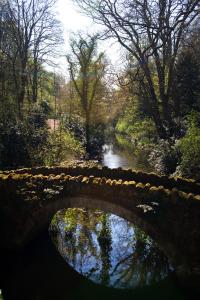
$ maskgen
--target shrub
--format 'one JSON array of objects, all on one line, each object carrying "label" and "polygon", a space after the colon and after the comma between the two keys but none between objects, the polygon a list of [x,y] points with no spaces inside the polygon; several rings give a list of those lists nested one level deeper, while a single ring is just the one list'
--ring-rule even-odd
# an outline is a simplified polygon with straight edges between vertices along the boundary
[{"label": "shrub", "polygon": [[188,130],[186,134],[183,138],[179,140],[178,146],[180,150],[181,156],[181,160],[179,166],[178,166],[176,171],[176,175],[178,175],[195,178],[199,180],[200,178],[200,113],[196,112],[193,112],[189,115],[188,120]]},{"label": "shrub", "polygon": [[51,109],[47,101],[42,101],[41,103],[33,105],[29,113],[24,116],[23,122],[18,120],[12,115],[7,114],[4,118],[1,118],[0,125],[0,167],[3,169],[10,168],[27,167],[35,165],[40,165],[44,163],[44,155],[43,151],[47,145],[48,133],[49,135],[48,129],[46,125],[46,121],[51,110]]},{"label": "shrub", "polygon": [[72,133],[74,137],[78,139],[79,141],[83,141],[84,139],[84,121],[80,116],[76,115],[69,116],[67,116],[63,117],[62,124],[63,122],[63,126],[67,131]]},{"label": "shrub", "polygon": [[27,147],[27,144],[26,139],[28,131],[26,127],[21,123],[15,123],[11,122],[6,124],[4,123],[0,123],[0,166],[2,169],[9,168],[15,168],[21,166],[29,166],[30,159]]},{"label": "shrub", "polygon": [[117,133],[118,132],[124,134],[126,134],[135,146],[139,146],[140,147],[145,145],[151,143],[157,139],[157,134],[155,126],[153,122],[150,118],[145,118],[141,119],[137,117],[133,120],[133,118],[131,119],[127,116],[124,118],[119,120],[116,126]]},{"label": "shrub", "polygon": [[177,141],[172,138],[172,139],[168,140],[164,140],[162,139],[157,142],[158,143],[153,146],[153,148],[150,153],[149,156],[148,160],[150,164],[158,174],[169,174],[167,175],[174,173],[176,169],[179,162],[180,153],[177,147]]},{"label": "shrub", "polygon": [[[101,123],[95,123],[90,126],[90,153],[87,154],[86,157],[87,158],[95,159],[99,157],[101,153],[103,144],[104,144],[104,128],[105,126]],[[65,116],[63,119],[63,127],[75,137],[81,144],[86,146],[86,137],[84,119],[77,115],[72,115],[69,119],[69,116]]]},{"label": "shrub", "polygon": [[76,139],[75,138],[72,133],[61,128],[53,132],[49,135],[46,151],[44,159],[45,163],[46,164],[51,166],[52,165],[58,164],[67,159],[72,157],[74,158],[79,157],[79,158],[83,156],[84,154],[84,150],[82,144]]}]

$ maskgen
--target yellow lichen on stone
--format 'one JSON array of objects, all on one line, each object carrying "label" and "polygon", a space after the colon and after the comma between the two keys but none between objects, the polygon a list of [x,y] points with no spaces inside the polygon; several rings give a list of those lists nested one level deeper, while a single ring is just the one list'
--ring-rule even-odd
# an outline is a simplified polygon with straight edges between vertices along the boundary
[{"label": "yellow lichen on stone", "polygon": [[135,181],[129,181],[129,186],[134,187],[135,187],[136,183]]},{"label": "yellow lichen on stone", "polygon": [[151,186],[149,190],[151,191],[149,192],[155,192],[156,191],[157,192],[158,191],[158,187],[154,186]]},{"label": "yellow lichen on stone", "polygon": [[180,198],[184,198],[187,199],[187,196],[188,194],[184,192],[180,191],[179,190],[178,194]]},{"label": "yellow lichen on stone", "polygon": [[172,191],[168,189],[164,189],[163,191],[167,196],[171,196],[172,195]]},{"label": "yellow lichen on stone", "polygon": [[5,175],[1,174],[0,176],[0,180],[4,181],[8,180],[9,176],[10,175]]},{"label": "yellow lichen on stone", "polygon": [[194,199],[195,195],[193,193],[189,193],[188,196],[188,200],[190,200]]},{"label": "yellow lichen on stone", "polygon": [[106,184],[107,183],[107,179],[104,177],[102,177],[101,183],[104,184]]},{"label": "yellow lichen on stone", "polygon": [[84,183],[88,183],[89,182],[89,178],[85,176],[85,178],[84,176],[81,182]]},{"label": "yellow lichen on stone", "polygon": [[19,174],[12,174],[10,177],[12,180],[17,181],[21,180],[21,175]]},{"label": "yellow lichen on stone", "polygon": [[137,183],[136,186],[136,188],[140,189],[144,189],[144,184],[140,183]]},{"label": "yellow lichen on stone", "polygon": [[129,186],[129,181],[124,181],[123,184],[125,186]]},{"label": "yellow lichen on stone", "polygon": [[117,182],[118,181],[114,179],[114,180],[111,181],[111,186],[115,186]]},{"label": "yellow lichen on stone", "polygon": [[116,185],[122,185],[122,182],[124,182],[120,179],[116,181]]},{"label": "yellow lichen on stone", "polygon": [[107,185],[112,185],[112,180],[111,179],[107,179],[106,182]]},{"label": "yellow lichen on stone", "polygon": [[[39,179],[43,180],[44,179],[44,175],[42,174],[37,174],[39,175],[34,175],[33,178],[37,180],[41,180]],[[52,173],[49,177],[54,177]]]},{"label": "yellow lichen on stone", "polygon": [[151,186],[151,184],[150,183],[146,183],[145,186],[146,188],[150,188]]},{"label": "yellow lichen on stone", "polygon": [[93,184],[100,185],[101,183],[101,178],[99,177],[94,177],[93,180]]},{"label": "yellow lichen on stone", "polygon": [[200,201],[200,195],[196,195],[194,198],[195,200]]},{"label": "yellow lichen on stone", "polygon": [[[72,176],[68,175],[68,180],[66,181],[76,181],[77,179],[77,177],[76,176]],[[82,180],[81,179],[81,181],[82,181]]]}]

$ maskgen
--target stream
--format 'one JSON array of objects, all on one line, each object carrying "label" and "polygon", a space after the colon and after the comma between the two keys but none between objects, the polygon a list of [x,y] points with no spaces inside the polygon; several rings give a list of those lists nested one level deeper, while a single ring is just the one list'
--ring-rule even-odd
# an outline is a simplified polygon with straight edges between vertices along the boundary
[{"label": "stream", "polygon": [[115,168],[133,169],[138,170],[145,172],[149,172],[153,171],[153,169],[149,164],[144,151],[136,152],[134,147],[129,140],[125,137],[120,135],[116,135],[111,139],[106,142],[103,146],[102,151],[102,158],[101,162],[102,166],[106,166],[112,169]]}]

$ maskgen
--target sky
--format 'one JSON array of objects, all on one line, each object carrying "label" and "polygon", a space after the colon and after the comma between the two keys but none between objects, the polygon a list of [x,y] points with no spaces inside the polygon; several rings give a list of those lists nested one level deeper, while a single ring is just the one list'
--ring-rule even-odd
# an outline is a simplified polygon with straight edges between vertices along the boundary
[{"label": "sky", "polygon": [[[86,32],[93,33],[103,28],[96,24],[88,17],[83,15],[80,11],[75,5],[72,0],[57,0],[56,11],[57,19],[60,20],[63,26],[65,44],[60,50],[60,57],[57,61],[59,66],[55,71],[61,73],[67,77],[67,64],[65,56],[70,50],[69,45],[69,39],[72,34],[76,32],[81,30]],[[121,53],[120,49],[117,43],[113,40],[99,42],[99,50],[105,52],[108,59],[114,65],[119,64]]]}]

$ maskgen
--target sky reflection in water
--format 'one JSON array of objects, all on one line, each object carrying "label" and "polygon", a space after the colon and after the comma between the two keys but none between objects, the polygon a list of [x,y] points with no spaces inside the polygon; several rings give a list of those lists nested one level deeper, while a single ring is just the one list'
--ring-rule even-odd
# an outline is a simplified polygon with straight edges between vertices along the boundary
[{"label": "sky reflection in water", "polygon": [[110,213],[106,213],[98,210],[87,210],[78,208],[70,208],[57,213],[52,221],[50,228],[53,240],[58,250],[65,260],[71,266],[78,272],[94,282],[97,283],[117,288],[132,288],[140,286],[148,286],[160,281],[168,276],[173,269],[164,253],[158,247],[154,241],[135,225],[122,218]]}]

